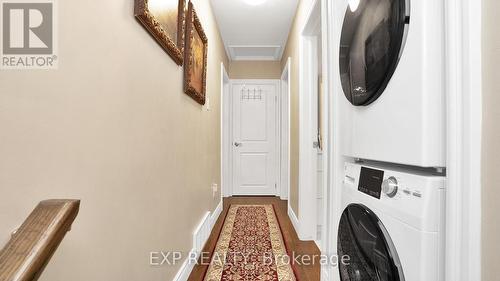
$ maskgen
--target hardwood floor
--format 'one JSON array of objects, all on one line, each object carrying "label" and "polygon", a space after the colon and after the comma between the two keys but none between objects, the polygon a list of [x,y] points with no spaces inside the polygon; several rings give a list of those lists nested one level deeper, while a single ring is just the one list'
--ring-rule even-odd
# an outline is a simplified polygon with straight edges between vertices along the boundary
[{"label": "hardwood floor", "polygon": [[[278,217],[284,238],[289,248],[290,253],[295,253],[295,255],[301,255],[320,256],[320,251],[313,241],[300,241],[290,220],[287,213],[287,201],[283,201],[276,197],[231,197],[224,199],[224,206],[223,211],[218,220],[205,246],[204,251],[211,254],[214,249],[228,209],[231,204],[274,204],[277,217]],[[299,281],[320,281],[320,267],[319,262],[316,262],[312,265],[296,265],[296,272]],[[196,265],[193,270],[188,280],[193,281],[202,281],[208,266]]]}]

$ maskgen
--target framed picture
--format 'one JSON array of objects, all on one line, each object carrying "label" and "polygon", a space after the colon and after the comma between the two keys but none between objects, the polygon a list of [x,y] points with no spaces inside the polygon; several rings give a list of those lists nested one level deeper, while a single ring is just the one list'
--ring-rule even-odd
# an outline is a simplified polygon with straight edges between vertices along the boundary
[{"label": "framed picture", "polygon": [[135,16],[145,27],[179,66],[183,64],[185,17],[186,0],[135,0]]},{"label": "framed picture", "polygon": [[184,92],[203,105],[205,104],[206,90],[207,53],[208,45],[208,41],[192,3],[189,1],[186,22],[185,62],[184,71]]}]

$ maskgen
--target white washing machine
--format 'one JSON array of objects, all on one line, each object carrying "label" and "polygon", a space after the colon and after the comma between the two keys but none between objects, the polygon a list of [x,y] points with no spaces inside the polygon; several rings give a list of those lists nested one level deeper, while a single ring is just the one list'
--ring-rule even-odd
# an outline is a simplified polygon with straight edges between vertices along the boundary
[{"label": "white washing machine", "polygon": [[423,172],[412,172],[360,164],[346,163],[344,184],[342,193],[343,209],[338,232],[338,257],[348,255],[350,259],[348,264],[340,264],[338,269],[342,281],[444,281],[444,243],[445,181],[444,177],[427,174]]},{"label": "white washing machine", "polygon": [[342,134],[345,139],[344,146],[344,154],[351,157],[423,167],[444,167],[445,163],[444,42],[444,0],[348,0],[340,41],[339,61],[340,79],[345,98],[343,105]]}]

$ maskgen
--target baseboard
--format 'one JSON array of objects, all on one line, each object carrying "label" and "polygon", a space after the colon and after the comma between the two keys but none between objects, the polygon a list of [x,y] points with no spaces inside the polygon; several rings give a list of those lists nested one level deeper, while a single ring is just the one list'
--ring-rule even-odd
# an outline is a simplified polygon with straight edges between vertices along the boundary
[{"label": "baseboard", "polygon": [[[188,258],[187,257],[181,266],[181,267],[174,278],[173,277],[173,281],[187,281],[195,265],[194,263],[189,263],[190,259]],[[190,254],[194,252],[195,252],[194,248],[193,250],[191,250]]]},{"label": "baseboard", "polygon": [[223,210],[223,202],[222,197],[218,205],[214,211],[211,218],[211,228],[213,229],[214,226]]},{"label": "baseboard", "polygon": [[320,280],[323,281],[329,281],[331,280],[330,277],[329,271],[324,264],[323,266],[322,264],[321,269],[321,275]]},{"label": "baseboard", "polygon": [[319,250],[320,248],[320,251],[323,249],[321,243],[321,241],[315,240],[314,241],[314,242],[318,248]]},{"label": "baseboard", "polygon": [[192,243],[193,247],[188,256],[183,263],[177,273],[173,279],[173,281],[187,281],[196,263],[191,263],[189,257],[199,256],[202,250],[212,231],[214,226],[223,210],[223,203],[222,199],[216,208],[213,213],[207,212],[203,217],[201,221],[193,233]]},{"label": "baseboard", "polygon": [[301,239],[302,241],[301,237],[300,224],[298,219],[296,215],[290,205],[288,205],[288,215],[297,234],[300,240]]},{"label": "baseboard", "polygon": [[328,265],[322,265],[321,268],[321,275],[320,280],[323,281],[341,281],[340,278],[340,276],[338,266]]},{"label": "baseboard", "polygon": [[201,252],[207,240],[211,233],[212,225],[211,220],[212,222],[211,216],[211,212],[207,212],[203,217],[201,221],[193,233],[193,237],[192,244],[193,249],[197,254]]}]

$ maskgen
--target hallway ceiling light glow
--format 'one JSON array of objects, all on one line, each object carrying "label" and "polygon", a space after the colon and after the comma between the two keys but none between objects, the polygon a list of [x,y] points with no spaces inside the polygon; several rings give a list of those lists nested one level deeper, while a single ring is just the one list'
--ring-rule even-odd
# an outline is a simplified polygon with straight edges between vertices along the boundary
[{"label": "hallway ceiling light glow", "polygon": [[253,6],[257,6],[265,3],[268,0],[242,0],[247,4]]},{"label": "hallway ceiling light glow", "polygon": [[360,0],[349,0],[349,7],[351,11],[351,12],[355,12],[357,9],[360,3]]}]

